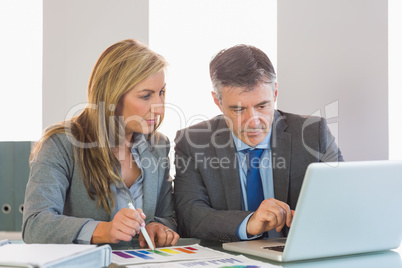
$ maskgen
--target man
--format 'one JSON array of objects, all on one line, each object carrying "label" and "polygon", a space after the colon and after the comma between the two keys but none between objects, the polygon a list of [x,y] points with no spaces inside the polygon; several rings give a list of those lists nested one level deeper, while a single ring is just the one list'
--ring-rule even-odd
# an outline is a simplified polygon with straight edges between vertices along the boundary
[{"label": "man", "polygon": [[300,116],[273,109],[277,96],[277,87],[275,70],[266,54],[257,48],[246,45],[238,45],[218,53],[210,63],[210,74],[214,90],[212,93],[214,102],[224,114],[177,132],[175,152],[176,175],[175,182],[175,205],[180,232],[183,237],[194,237],[225,242],[252,239],[260,237],[279,237],[287,235],[307,167],[312,162],[344,161],[324,118]]}]

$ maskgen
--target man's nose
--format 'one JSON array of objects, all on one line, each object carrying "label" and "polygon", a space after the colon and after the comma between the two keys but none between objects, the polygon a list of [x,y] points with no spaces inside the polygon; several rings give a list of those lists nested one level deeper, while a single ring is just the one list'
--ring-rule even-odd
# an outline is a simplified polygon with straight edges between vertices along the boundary
[{"label": "man's nose", "polygon": [[247,122],[248,128],[255,128],[259,126],[261,121],[260,120],[260,116],[258,112],[253,108],[251,109],[250,109],[248,113]]}]

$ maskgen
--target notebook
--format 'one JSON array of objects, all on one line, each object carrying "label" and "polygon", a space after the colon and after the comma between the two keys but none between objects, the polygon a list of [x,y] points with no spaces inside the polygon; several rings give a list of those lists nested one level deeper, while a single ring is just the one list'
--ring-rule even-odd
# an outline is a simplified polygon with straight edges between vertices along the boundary
[{"label": "notebook", "polygon": [[367,161],[331,163],[313,163],[308,166],[296,208],[292,224],[287,238],[269,239],[224,243],[223,249],[257,256],[277,261],[284,262],[380,251],[400,247],[402,235],[402,161],[385,161]]},{"label": "notebook", "polygon": [[0,267],[37,267],[46,268],[50,267],[55,268],[67,267],[71,268],[88,267],[108,267],[111,263],[111,247],[108,245],[97,246],[93,245],[61,244],[37,244],[11,243],[7,240],[2,240],[0,243]]}]

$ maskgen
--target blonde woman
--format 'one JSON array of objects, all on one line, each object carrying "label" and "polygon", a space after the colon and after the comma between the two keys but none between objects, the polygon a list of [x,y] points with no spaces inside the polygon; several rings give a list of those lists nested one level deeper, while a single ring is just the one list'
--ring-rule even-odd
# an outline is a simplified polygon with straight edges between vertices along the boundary
[{"label": "blonde woman", "polygon": [[[31,153],[31,170],[25,197],[22,235],[26,243],[119,243],[118,246],[130,246],[136,234],[141,247],[147,246],[144,238],[140,232],[140,226],[145,226],[153,244],[157,246],[165,246],[174,245],[178,240],[172,197],[172,183],[169,179],[169,140],[156,130],[163,120],[164,110],[165,86],[164,71],[166,67],[165,59],[144,45],[134,40],[124,40],[107,48],[99,58],[91,74],[88,89],[88,105],[79,116],[48,128]],[[127,204],[132,200],[137,210],[130,209]]]}]

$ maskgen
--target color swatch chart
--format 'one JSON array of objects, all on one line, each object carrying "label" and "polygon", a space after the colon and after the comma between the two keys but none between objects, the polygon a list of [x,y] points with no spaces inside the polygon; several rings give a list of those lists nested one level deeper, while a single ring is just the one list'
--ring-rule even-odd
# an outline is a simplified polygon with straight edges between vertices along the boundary
[{"label": "color swatch chart", "polygon": [[118,265],[131,264],[149,263],[162,262],[180,261],[187,260],[199,260],[223,257],[225,257],[229,254],[214,250],[196,244],[189,246],[178,246],[159,248],[154,249],[156,250],[144,249],[120,250],[112,250],[112,262],[118,264]]},{"label": "color swatch chart", "polygon": [[242,255],[238,255],[236,256],[215,259],[201,260],[196,260],[176,262],[145,264],[127,265],[126,268],[264,268],[278,268],[279,266],[261,262],[256,260],[250,259]]}]

